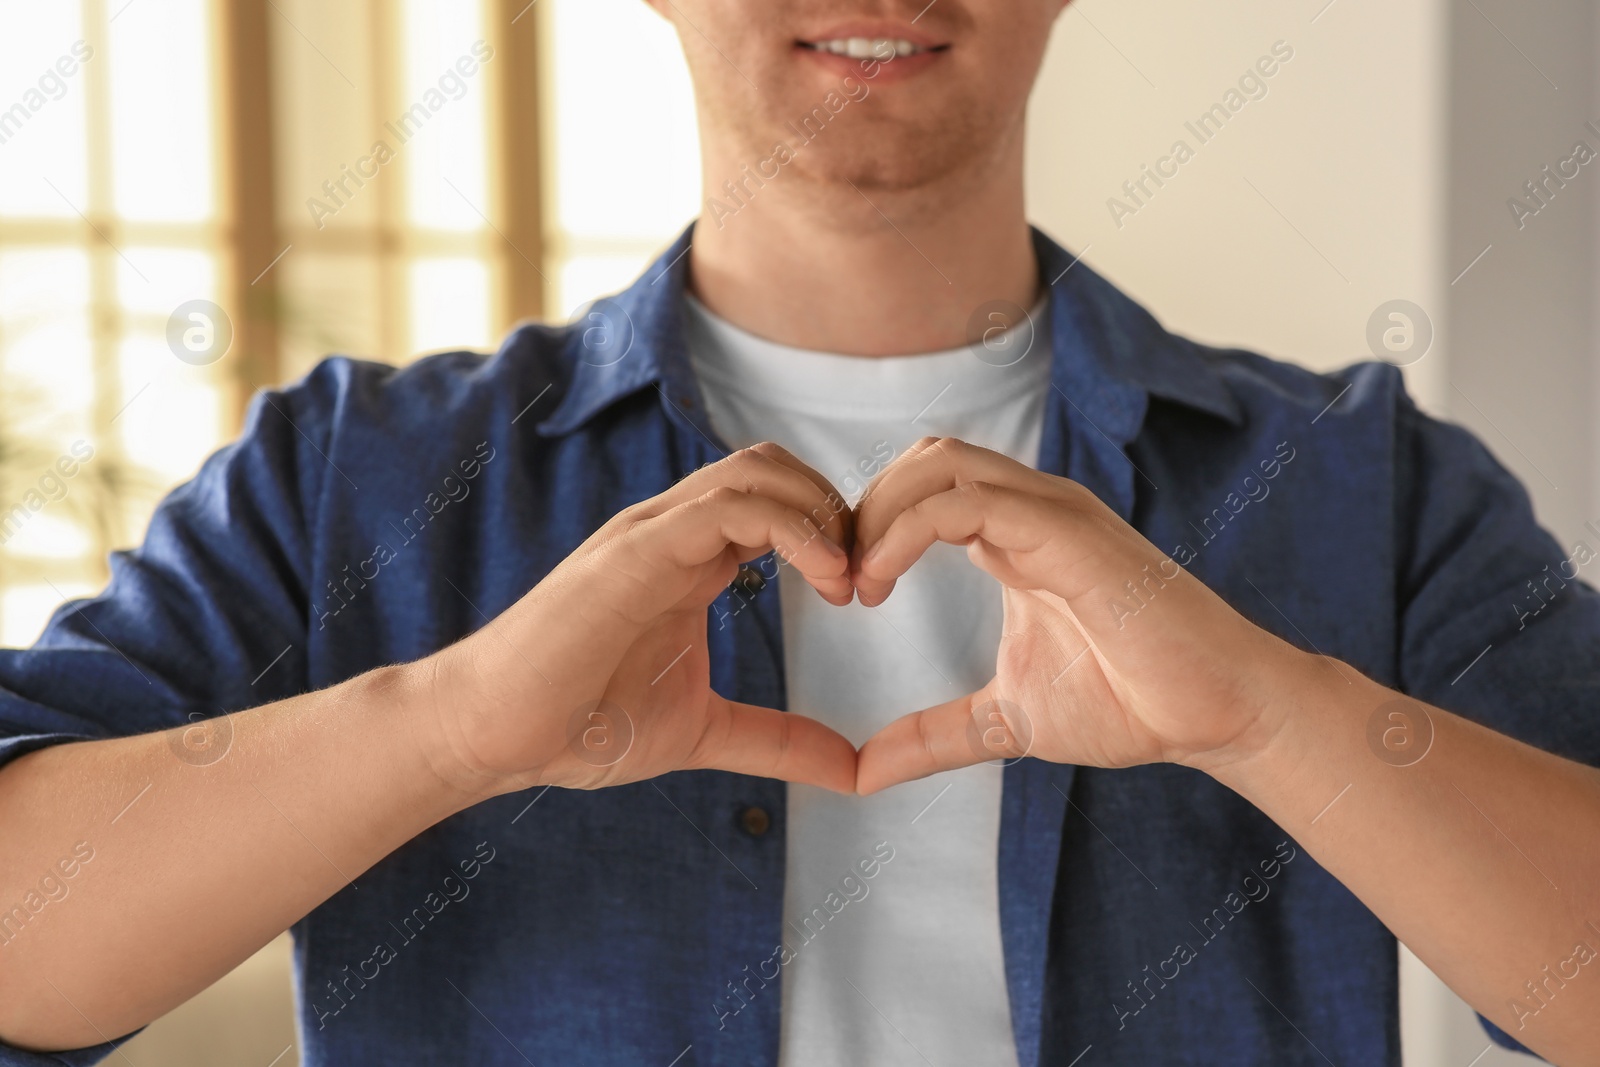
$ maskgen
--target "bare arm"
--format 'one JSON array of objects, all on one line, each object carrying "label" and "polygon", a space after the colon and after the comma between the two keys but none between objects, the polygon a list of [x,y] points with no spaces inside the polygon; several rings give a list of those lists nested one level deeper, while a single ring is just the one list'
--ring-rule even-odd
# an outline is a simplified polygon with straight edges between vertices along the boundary
[{"label": "bare arm", "polygon": [[[0,1036],[25,1047],[66,1048],[103,1043],[149,1022],[209,984],[415,834],[481,797],[433,772],[417,731],[428,688],[417,667],[383,669],[326,690],[229,716],[212,729],[233,735],[226,756],[205,766],[183,762],[173,753],[173,732],[57,746],[23,757],[0,773],[0,824],[6,827],[0,894],[8,913],[0,921]],[[40,887],[44,879],[67,890],[54,901]],[[30,893],[48,902],[33,914],[24,903]]]},{"label": "bare arm", "polygon": [[[543,784],[595,789],[692,767],[785,778],[850,792],[855,782],[855,751],[846,739],[809,719],[727,701],[709,689],[706,608],[746,561],[776,547],[828,600],[848,603],[847,512],[820,477],[777,448],[764,445],[698,471],[668,491],[618,514],[514,606],[473,636],[415,664],[378,670],[325,690],[232,715],[212,725],[232,738],[225,756],[205,766],[180,759],[172,749],[177,732],[63,745],[22,757],[0,771],[0,902],[37,901],[42,878],[69,891],[30,914],[0,950],[0,1037],[20,1046],[56,1050],[96,1044],[146,1024],[213,981],[418,832],[486,797]],[[603,701],[632,722],[632,744],[616,759],[584,711]]]},{"label": "bare arm", "polygon": [[[1439,709],[1404,699],[1332,660],[1294,655],[1298,663],[1281,676],[1282,714],[1273,733],[1235,753],[1216,753],[1198,763],[1282,825],[1457,993],[1519,1041],[1561,1065],[1600,1064],[1600,804],[1600,771],[1551,755]],[[1376,715],[1396,744],[1369,746],[1368,725]]]}]

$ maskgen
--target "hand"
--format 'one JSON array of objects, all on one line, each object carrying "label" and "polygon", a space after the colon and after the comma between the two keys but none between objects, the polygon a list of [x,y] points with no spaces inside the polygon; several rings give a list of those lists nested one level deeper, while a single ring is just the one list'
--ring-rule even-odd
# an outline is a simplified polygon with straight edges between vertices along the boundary
[{"label": "hand", "polygon": [[1305,671],[1309,657],[1252,624],[1156,548],[1084,487],[958,440],[927,438],[910,447],[876,478],[856,509],[856,557],[851,578],[864,605],[884,602],[898,578],[936,541],[966,545],[970,560],[1004,585],[1004,623],[994,679],[975,693],[901,717],[867,741],[858,755],[857,791],[864,794],[947,769],[1027,754],[1051,761],[1113,768],[1163,760],[1203,765],[1241,756],[1276,731],[1269,694],[1287,671]]},{"label": "hand", "polygon": [[776,445],[761,444],[694,472],[669,490],[615,515],[518,602],[482,630],[428,660],[434,675],[429,744],[444,774],[493,793],[554,783],[568,788],[595,788],[642,780],[680,769],[710,768],[797,781],[850,793],[854,789],[856,750],[843,736],[809,718],[727,700],[710,689],[706,610],[745,562],[774,549],[828,601],[842,606],[852,599],[846,551],[852,525],[849,509],[825,479]]}]

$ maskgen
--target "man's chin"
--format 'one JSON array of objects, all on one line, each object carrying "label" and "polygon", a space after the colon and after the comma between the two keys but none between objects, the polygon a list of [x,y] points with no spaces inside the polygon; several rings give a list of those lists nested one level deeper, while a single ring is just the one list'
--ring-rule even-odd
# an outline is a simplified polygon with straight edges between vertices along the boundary
[{"label": "man's chin", "polygon": [[810,160],[800,160],[802,170],[808,178],[821,184],[852,185],[868,196],[875,192],[890,194],[933,188],[942,184],[971,162],[970,154],[954,144],[943,151],[926,143],[914,144],[879,141],[868,148],[814,154]]}]

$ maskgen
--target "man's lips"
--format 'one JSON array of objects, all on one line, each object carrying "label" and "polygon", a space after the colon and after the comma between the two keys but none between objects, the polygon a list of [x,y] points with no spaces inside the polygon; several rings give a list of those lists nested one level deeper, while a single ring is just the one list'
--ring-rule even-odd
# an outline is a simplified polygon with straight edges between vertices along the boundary
[{"label": "man's lips", "polygon": [[802,60],[817,63],[836,77],[854,76],[880,83],[897,81],[916,74],[939,62],[949,50],[950,45],[938,43],[922,44],[910,37],[856,35],[852,36],[828,36],[796,41],[795,48]]},{"label": "man's lips", "polygon": [[951,48],[950,43],[909,22],[879,19],[860,19],[819,25],[802,33],[794,44],[803,59],[817,63],[838,76],[852,75],[885,81],[896,80],[925,69]]},{"label": "man's lips", "polygon": [[906,41],[920,48],[929,49],[949,46],[949,40],[940,38],[925,25],[919,27],[915,22],[895,19],[859,18],[829,22],[820,22],[799,28],[796,39],[809,44],[861,38],[868,40]]}]

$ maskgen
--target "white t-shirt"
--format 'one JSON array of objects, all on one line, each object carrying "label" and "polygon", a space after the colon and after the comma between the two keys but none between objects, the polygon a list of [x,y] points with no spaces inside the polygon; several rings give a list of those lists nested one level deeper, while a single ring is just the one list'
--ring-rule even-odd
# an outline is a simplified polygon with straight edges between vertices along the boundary
[{"label": "white t-shirt", "polygon": [[[792,951],[781,971],[781,1066],[835,1067],[839,1065],[1016,1064],[998,914],[997,858],[1002,770],[980,764],[858,798],[796,784],[789,785],[784,944]],[[778,345],[737,328],[686,297],[688,353],[702,386],[712,426],[731,448],[775,441],[821,472],[852,503],[886,463],[923,435],[954,436],[1036,465],[1050,356],[1042,301],[1030,318],[979,356],[968,350],[873,359],[820,353]],[[788,707],[834,728],[858,745],[898,716],[978,689],[992,677],[1002,622],[1000,587],[970,563],[960,546],[936,545],[899,582],[889,600],[877,608],[829,606],[786,565],[779,577]]]}]

